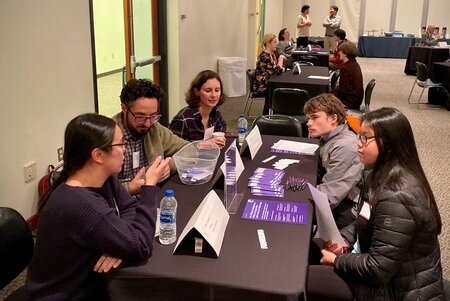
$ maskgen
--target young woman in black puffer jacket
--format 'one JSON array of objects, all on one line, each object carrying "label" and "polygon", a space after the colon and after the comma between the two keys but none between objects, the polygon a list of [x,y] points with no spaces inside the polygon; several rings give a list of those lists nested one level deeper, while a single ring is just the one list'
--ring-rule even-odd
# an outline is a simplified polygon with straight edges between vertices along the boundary
[{"label": "young woman in black puffer jacket", "polygon": [[[322,251],[321,266],[310,266],[308,284],[308,300],[361,300],[445,300],[442,279],[442,273],[438,235],[441,231],[442,223],[435,199],[420,163],[411,127],[405,116],[398,109],[384,108],[370,112],[364,116],[359,136],[358,147],[361,162],[373,168],[365,184],[368,198],[362,198],[358,210],[358,216],[354,223],[341,230],[341,234],[349,243],[350,249],[345,253],[332,242],[325,242]],[[321,282],[322,290],[316,288],[316,282],[321,278],[330,283],[330,289],[323,289],[328,284]]]}]

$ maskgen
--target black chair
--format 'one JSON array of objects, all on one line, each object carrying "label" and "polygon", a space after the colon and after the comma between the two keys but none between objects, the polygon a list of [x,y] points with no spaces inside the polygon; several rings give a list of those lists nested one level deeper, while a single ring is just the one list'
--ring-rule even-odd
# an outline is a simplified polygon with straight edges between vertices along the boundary
[{"label": "black chair", "polygon": [[[5,207],[0,207],[0,289],[2,289],[19,275],[29,264],[31,260],[34,248],[34,242],[31,230],[23,217],[14,209]],[[27,300],[28,296],[23,285],[22,287],[12,293],[6,300]]]},{"label": "black chair", "polygon": [[287,115],[295,118],[302,123],[303,132],[303,136],[306,137],[308,136],[307,122],[307,118],[303,111],[305,103],[309,100],[310,96],[308,91],[302,89],[290,88],[278,88],[274,90],[272,98],[272,106],[270,111],[270,115],[274,114]]},{"label": "black chair", "polygon": [[414,83],[413,84],[410,94],[408,98],[408,103],[411,104],[410,99],[414,88],[416,84],[420,87],[422,88],[421,95],[420,93],[419,99],[415,104],[419,105],[420,103],[421,98],[425,89],[433,87],[434,88],[439,88],[445,90],[448,96],[448,93],[443,85],[439,83],[436,83],[430,80],[428,76],[428,70],[426,65],[420,62],[416,62],[416,67],[417,75]]},{"label": "black chair", "polygon": [[302,61],[300,60],[295,62],[297,63],[301,66],[314,66],[314,64],[310,62],[306,61]]},{"label": "black chair", "polygon": [[367,85],[365,91],[364,101],[364,105],[361,105],[361,109],[360,109],[363,114],[370,112],[370,106],[372,93],[374,88],[376,84],[376,80],[374,79],[372,79]]},{"label": "black chair", "polygon": [[306,56],[301,56],[299,59],[299,61],[309,62],[313,64],[315,66],[317,66],[319,64],[319,60],[316,56],[308,55],[304,55]]},{"label": "black chair", "polygon": [[302,124],[296,119],[292,117],[284,115],[262,115],[255,119],[252,126],[253,128],[256,124],[258,126],[259,130],[262,135],[274,135],[283,136],[300,137],[304,137],[302,129]]},{"label": "black chair", "polygon": [[339,69],[331,71],[329,77],[330,77],[329,84],[329,89],[330,91],[336,87],[340,76],[340,70]]},{"label": "black chair", "polygon": [[[264,98],[265,96],[260,94],[255,91],[254,92],[254,88],[253,84],[255,80],[256,74],[256,70],[254,69],[247,69],[246,73],[249,83],[249,91],[244,107],[243,114],[245,114],[250,117],[250,110],[254,99],[257,98]],[[248,109],[248,111],[247,107],[250,100],[250,103]]]}]

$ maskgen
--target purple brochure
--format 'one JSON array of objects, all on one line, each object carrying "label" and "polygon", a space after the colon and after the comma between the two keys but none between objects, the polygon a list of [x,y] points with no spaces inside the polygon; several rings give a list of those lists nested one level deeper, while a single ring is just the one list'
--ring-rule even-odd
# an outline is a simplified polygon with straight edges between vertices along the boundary
[{"label": "purple brochure", "polygon": [[284,201],[276,201],[249,199],[248,200],[241,218],[245,219],[293,224],[307,224],[307,203],[299,203]]}]

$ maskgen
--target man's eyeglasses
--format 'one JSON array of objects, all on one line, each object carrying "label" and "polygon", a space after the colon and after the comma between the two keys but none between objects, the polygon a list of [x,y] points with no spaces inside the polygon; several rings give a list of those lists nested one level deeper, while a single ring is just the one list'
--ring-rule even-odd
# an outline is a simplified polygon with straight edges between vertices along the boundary
[{"label": "man's eyeglasses", "polygon": [[120,143],[113,144],[109,145],[112,147],[117,146],[119,146],[125,149],[127,145],[128,142],[125,140],[124,140]]},{"label": "man's eyeglasses", "polygon": [[149,119],[151,124],[158,122],[161,116],[162,115],[153,115],[149,116],[145,115],[137,115],[133,113],[129,108],[128,110],[132,115],[135,119],[135,122],[138,124],[144,124],[148,118],[148,121]]},{"label": "man's eyeglasses", "polygon": [[368,137],[364,135],[358,134],[358,139],[363,143],[361,144],[366,145],[368,141],[368,139],[371,139],[377,137],[375,136],[370,136]]}]

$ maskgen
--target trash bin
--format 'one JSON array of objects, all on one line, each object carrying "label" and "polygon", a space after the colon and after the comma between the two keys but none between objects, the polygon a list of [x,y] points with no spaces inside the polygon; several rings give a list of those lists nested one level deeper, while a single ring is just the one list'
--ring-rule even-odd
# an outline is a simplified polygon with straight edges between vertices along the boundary
[{"label": "trash bin", "polygon": [[221,78],[223,86],[224,91],[227,97],[236,97],[246,95],[246,67],[247,59],[243,57],[222,57],[218,59],[218,72]]}]

